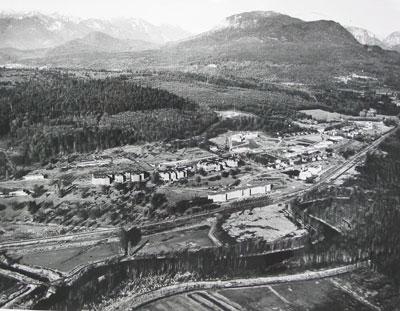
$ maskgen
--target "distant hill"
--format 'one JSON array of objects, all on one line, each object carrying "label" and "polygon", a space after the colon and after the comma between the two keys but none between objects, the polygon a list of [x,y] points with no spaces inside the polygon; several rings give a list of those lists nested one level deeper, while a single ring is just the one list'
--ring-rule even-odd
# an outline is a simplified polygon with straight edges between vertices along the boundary
[{"label": "distant hill", "polygon": [[58,53],[42,58],[24,59],[26,65],[46,65],[70,67],[102,69],[174,69],[219,75],[254,79],[262,81],[296,81],[302,83],[318,83],[354,73],[385,79],[388,74],[395,76],[399,75],[400,53],[384,50],[380,47],[360,44],[349,31],[336,22],[324,20],[307,22],[296,18],[274,12],[254,11],[230,16],[212,30],[179,42],[168,44],[158,49],[134,52],[112,53],[104,53],[105,49],[91,55],[83,54],[70,58]]},{"label": "distant hill", "polygon": [[86,53],[91,53],[102,52],[111,53],[120,52],[137,51],[158,48],[157,44],[152,43],[139,40],[124,40],[115,38],[101,32],[92,32],[82,38],[69,41],[61,45],[47,51],[46,56],[50,57],[53,56],[57,56]]},{"label": "distant hill", "polygon": [[80,38],[93,32],[101,32],[118,39],[127,40],[139,40],[159,44],[163,44],[167,42],[179,40],[189,36],[191,34],[178,27],[167,25],[157,26],[140,19],[126,18],[113,19],[109,20],[95,19],[80,19],[56,15],[49,15],[32,12],[34,13],[20,14],[14,13],[12,14],[0,13],[0,48],[13,48],[21,50],[30,50],[56,47],[69,41]]}]

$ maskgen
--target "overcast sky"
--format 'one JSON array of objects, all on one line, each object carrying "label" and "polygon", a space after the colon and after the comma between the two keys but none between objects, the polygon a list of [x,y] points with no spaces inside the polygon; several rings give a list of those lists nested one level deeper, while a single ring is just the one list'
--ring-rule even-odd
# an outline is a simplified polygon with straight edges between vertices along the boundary
[{"label": "overcast sky", "polygon": [[370,30],[381,36],[387,35],[394,31],[400,30],[400,0],[0,0],[0,10],[27,11],[38,11],[46,13],[58,12],[62,14],[83,17],[99,17],[103,18],[116,17],[135,17],[142,18],[154,24],[160,24],[165,23],[178,25],[187,30],[196,33],[210,29],[225,17],[240,12],[256,10],[271,10],[287,14],[307,20],[324,19],[331,19],[339,22],[344,25],[359,26]]}]

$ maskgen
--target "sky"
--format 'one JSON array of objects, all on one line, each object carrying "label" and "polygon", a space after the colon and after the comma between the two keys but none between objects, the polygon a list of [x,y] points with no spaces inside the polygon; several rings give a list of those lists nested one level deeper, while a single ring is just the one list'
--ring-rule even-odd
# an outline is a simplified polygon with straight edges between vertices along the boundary
[{"label": "sky", "polygon": [[0,0],[0,10],[9,11],[37,11],[45,13],[59,13],[63,15],[71,15],[85,18],[90,17],[102,18],[123,17],[130,17],[141,18],[155,24],[168,24],[177,25],[193,33],[198,33],[211,29],[226,17],[241,12],[257,10],[270,10],[286,14],[306,20],[328,19],[336,21],[346,26],[358,26],[372,31],[382,37],[396,31],[400,31],[400,0]]}]

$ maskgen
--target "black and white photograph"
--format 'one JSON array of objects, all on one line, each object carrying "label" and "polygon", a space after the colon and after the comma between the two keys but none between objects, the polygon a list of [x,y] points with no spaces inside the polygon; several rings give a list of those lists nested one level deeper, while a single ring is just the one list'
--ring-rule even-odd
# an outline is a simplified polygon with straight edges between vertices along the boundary
[{"label": "black and white photograph", "polygon": [[400,311],[400,0],[17,0],[0,0],[0,310],[189,311]]}]

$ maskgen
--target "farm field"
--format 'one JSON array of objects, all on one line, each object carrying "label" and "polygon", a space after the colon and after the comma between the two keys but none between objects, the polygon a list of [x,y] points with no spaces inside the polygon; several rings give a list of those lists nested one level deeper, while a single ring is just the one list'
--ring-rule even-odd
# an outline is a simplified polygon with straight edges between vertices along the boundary
[{"label": "farm field", "polygon": [[251,311],[266,310],[329,310],[365,311],[373,309],[363,304],[337,286],[329,279],[321,279],[323,280],[298,282],[251,288],[242,288],[212,291],[200,291],[188,293],[163,299],[139,308],[140,311],[149,311],[174,310],[178,311],[189,310],[247,310]]}]

